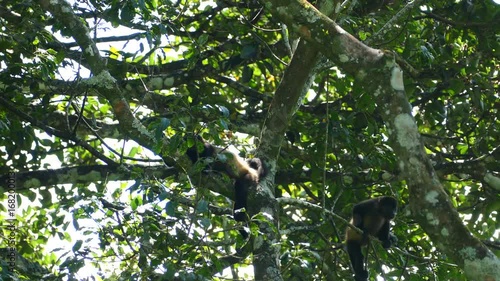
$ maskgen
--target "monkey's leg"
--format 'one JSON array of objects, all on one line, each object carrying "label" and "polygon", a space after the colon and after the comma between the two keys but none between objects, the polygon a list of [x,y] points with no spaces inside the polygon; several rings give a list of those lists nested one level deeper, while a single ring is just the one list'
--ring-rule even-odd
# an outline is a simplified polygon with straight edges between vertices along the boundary
[{"label": "monkey's leg", "polygon": [[363,257],[361,246],[358,241],[347,241],[347,249],[355,275],[355,280],[358,281],[366,281],[368,277],[368,272],[365,270],[364,265],[364,255]]}]

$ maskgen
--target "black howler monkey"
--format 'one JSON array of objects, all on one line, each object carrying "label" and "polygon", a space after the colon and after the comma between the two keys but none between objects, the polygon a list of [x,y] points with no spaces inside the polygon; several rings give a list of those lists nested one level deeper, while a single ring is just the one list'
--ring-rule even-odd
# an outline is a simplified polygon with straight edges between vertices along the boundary
[{"label": "black howler monkey", "polygon": [[368,272],[365,268],[364,263],[364,259],[361,247],[368,244],[369,240],[369,235],[375,236],[382,242],[382,246],[386,249],[392,246],[397,240],[395,236],[390,231],[390,221],[395,217],[397,210],[397,202],[395,198],[387,196],[383,196],[366,200],[359,203],[353,207],[351,223],[363,231],[363,234],[358,233],[357,231],[349,227],[346,229],[346,242],[347,250],[355,275],[355,281],[365,281],[368,277]]},{"label": "black howler monkey", "polygon": [[[259,181],[267,175],[267,170],[265,166],[259,158],[256,158],[245,160],[236,154],[226,150],[221,150],[206,142],[199,136],[195,137],[196,142],[195,145],[189,148],[186,153],[194,164],[199,158],[211,157],[215,159],[211,166],[215,170],[226,172],[230,177],[235,179],[235,201],[233,210],[234,212],[234,219],[237,221],[246,221],[246,213],[236,211],[247,207],[248,191],[250,187],[257,185]],[[245,230],[240,230],[240,232],[245,239],[248,235]],[[219,159],[218,154],[224,154],[224,162]],[[204,146],[197,147],[200,142]]]}]

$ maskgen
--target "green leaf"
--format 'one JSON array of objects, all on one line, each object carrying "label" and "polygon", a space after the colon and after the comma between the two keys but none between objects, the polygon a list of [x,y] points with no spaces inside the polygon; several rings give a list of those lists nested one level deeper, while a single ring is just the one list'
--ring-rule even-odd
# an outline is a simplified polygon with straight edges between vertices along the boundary
[{"label": "green leaf", "polygon": [[143,202],[141,198],[137,196],[138,197],[134,197],[131,201],[131,207],[133,210],[137,210],[138,207],[143,205]]},{"label": "green leaf", "polygon": [[42,145],[50,147],[53,145],[53,141],[50,139],[41,139],[40,142]]},{"label": "green leaf", "polygon": [[80,230],[80,225],[79,227],[78,219],[77,219],[73,217],[72,223],[74,228],[76,231]]},{"label": "green leaf", "polygon": [[128,154],[129,157],[135,157],[139,150],[139,148],[135,146],[131,148]]},{"label": "green leaf", "polygon": [[130,22],[134,19],[135,15],[135,8],[129,3],[131,2],[126,2],[130,4],[128,4],[123,7],[120,14],[121,19],[125,22]]},{"label": "green leaf", "polygon": [[224,117],[227,117],[225,118],[229,117],[230,113],[227,107],[221,105],[217,105],[217,107]]},{"label": "green leaf", "polygon": [[25,194],[31,202],[34,202],[37,197],[36,193],[34,193],[34,192],[30,190],[31,191],[26,192]]},{"label": "green leaf", "polygon": [[208,34],[201,34],[203,35],[199,36],[198,41],[197,39],[198,44],[203,46],[208,42],[209,38]]},{"label": "green leaf", "polygon": [[39,190],[39,192],[41,196],[41,201],[44,206],[47,206],[51,204],[52,202],[52,196],[51,192],[45,189],[43,190]]},{"label": "green leaf", "polygon": [[207,229],[209,228],[211,224],[211,220],[207,218],[203,218],[199,220],[200,225],[204,228]]},{"label": "green leaf", "polygon": [[197,213],[204,213],[208,211],[208,207],[209,205],[207,201],[205,200],[200,200],[199,202],[198,200],[197,209]]},{"label": "green leaf", "polygon": [[82,246],[83,242],[82,240],[77,240],[73,247],[72,246],[72,251],[74,252],[78,252],[76,251],[80,250],[81,246]]},{"label": "green leaf", "polygon": [[244,66],[242,72],[242,76],[240,80],[241,83],[247,83],[252,79],[253,75],[253,68],[246,66]]},{"label": "green leaf", "polygon": [[138,190],[140,188],[142,181],[143,180],[139,179],[135,181],[132,185],[127,188],[130,192],[134,192]]},{"label": "green leaf", "polygon": [[467,153],[467,152],[469,148],[470,147],[466,144],[462,144],[464,143],[460,144],[457,144],[456,147],[457,149],[462,155]]},{"label": "green leaf", "polygon": [[160,118],[159,122],[156,126],[155,133],[155,137],[157,140],[161,140],[162,139],[164,135],[163,132],[169,127],[170,123],[170,119],[162,117],[163,118]]},{"label": "green leaf", "polygon": [[167,215],[172,217],[176,217],[176,212],[177,204],[175,202],[171,201],[167,202],[165,209]]},{"label": "green leaf", "polygon": [[241,58],[246,59],[250,59],[256,57],[258,52],[258,45],[251,44],[247,44],[242,47],[241,55],[240,53]]}]

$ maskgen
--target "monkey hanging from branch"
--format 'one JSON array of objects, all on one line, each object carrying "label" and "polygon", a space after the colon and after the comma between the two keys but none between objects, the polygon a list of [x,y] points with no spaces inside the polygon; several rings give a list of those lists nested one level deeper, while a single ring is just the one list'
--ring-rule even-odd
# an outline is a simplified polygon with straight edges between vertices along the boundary
[{"label": "monkey hanging from branch", "polygon": [[[247,220],[247,213],[242,211],[247,209],[247,201],[249,189],[256,186],[267,174],[267,169],[259,158],[254,158],[245,160],[238,155],[225,149],[218,148],[205,141],[197,135],[193,146],[189,147],[186,153],[190,160],[194,163],[201,159],[209,157],[215,159],[211,166],[214,170],[222,171],[235,180],[234,186],[235,190],[234,206],[233,210],[234,220],[244,222]],[[244,238],[248,238],[248,234],[244,229],[240,229],[240,233]]]},{"label": "monkey hanging from branch", "polygon": [[368,280],[368,272],[365,268],[364,259],[362,252],[362,247],[368,244],[370,235],[377,237],[382,242],[382,246],[386,249],[390,248],[393,244],[397,242],[397,238],[390,232],[390,221],[396,216],[397,210],[397,199],[387,196],[383,196],[365,200],[353,206],[351,224],[362,230],[362,235],[349,226],[346,231],[346,244],[347,250],[354,272],[356,281],[364,281]]}]

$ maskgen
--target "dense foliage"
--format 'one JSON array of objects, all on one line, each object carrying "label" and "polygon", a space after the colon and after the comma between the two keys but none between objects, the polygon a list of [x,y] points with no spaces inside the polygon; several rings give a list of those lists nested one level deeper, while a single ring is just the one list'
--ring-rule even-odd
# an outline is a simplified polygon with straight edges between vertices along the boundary
[{"label": "dense foliage", "polygon": [[[266,11],[260,1],[143,1],[84,0],[73,2],[73,12],[86,24],[90,38],[96,43],[108,69],[135,117],[151,132],[151,143],[139,141],[117,118],[120,109],[102,93],[99,77],[91,74],[92,64],[74,38],[85,35],[74,26],[64,24],[63,15],[45,11],[45,1],[0,1],[0,176],[3,182],[15,171],[19,206],[15,237],[17,254],[22,257],[15,270],[16,280],[158,280],[251,279],[250,256],[232,218],[232,182],[225,174],[200,172],[204,165],[191,165],[184,155],[193,135],[198,134],[219,147],[234,145],[242,157],[253,157],[275,91],[291,59],[297,36]],[[464,280],[461,270],[436,249],[435,244],[405,211],[409,196],[392,149],[386,144],[387,132],[373,93],[363,91],[357,80],[324,58],[287,131],[276,167],[275,197],[298,199],[280,204],[280,271],[285,280],[347,280],[351,274],[348,258],[341,246],[346,223],[326,214],[325,209],[348,219],[354,202],[378,195],[395,195],[401,206],[393,229],[399,240],[398,249],[386,251],[375,242],[368,258],[372,281],[379,271],[387,280]],[[348,0],[335,19],[346,31],[375,48],[394,51],[405,73],[405,88],[426,149],[453,205],[457,208],[471,233],[499,253],[500,205],[500,84],[498,72],[500,68],[500,6],[492,1],[431,1],[416,6],[390,26],[385,24],[408,4],[404,1],[385,1],[377,5]],[[13,278],[8,266],[2,262],[1,279]],[[5,248],[9,230],[2,227],[0,248]],[[5,218],[6,202],[2,196],[0,218]],[[262,213],[253,219],[266,220]]]}]

